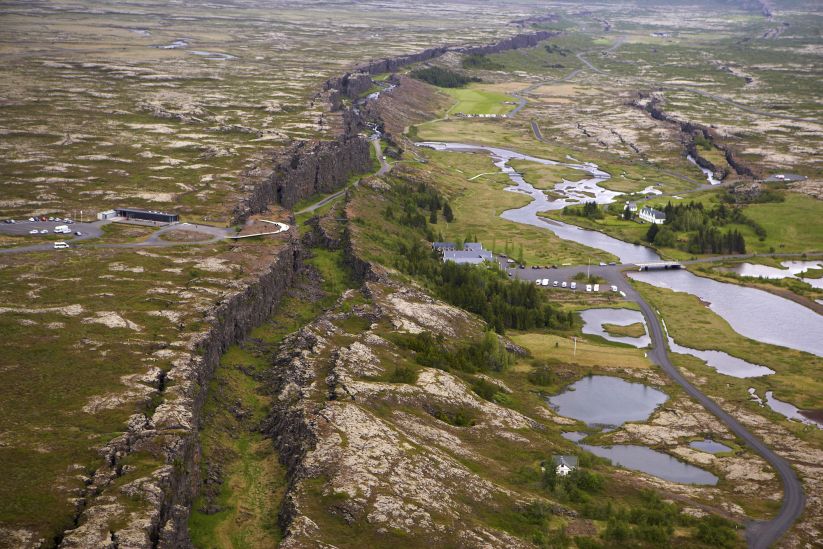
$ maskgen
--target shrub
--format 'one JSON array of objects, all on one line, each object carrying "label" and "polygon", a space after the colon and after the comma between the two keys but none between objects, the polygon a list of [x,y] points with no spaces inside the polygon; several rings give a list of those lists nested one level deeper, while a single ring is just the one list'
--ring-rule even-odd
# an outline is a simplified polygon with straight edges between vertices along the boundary
[{"label": "shrub", "polygon": [[413,384],[416,382],[418,374],[416,370],[407,366],[397,366],[390,376],[389,381],[393,383],[404,383]]},{"label": "shrub", "polygon": [[428,67],[411,71],[409,75],[413,78],[420,80],[439,87],[452,88],[457,88],[462,87],[471,82],[481,82],[479,78],[467,76],[451,70],[439,67]]}]

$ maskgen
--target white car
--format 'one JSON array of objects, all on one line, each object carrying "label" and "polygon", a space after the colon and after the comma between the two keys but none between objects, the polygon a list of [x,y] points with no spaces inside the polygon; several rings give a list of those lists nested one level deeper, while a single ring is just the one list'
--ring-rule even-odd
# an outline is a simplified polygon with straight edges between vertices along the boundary
[{"label": "white car", "polygon": [[29,231],[29,234],[39,234],[39,231],[37,229],[33,229]]},{"label": "white car", "polygon": [[586,286],[586,290],[587,292],[591,292],[592,290],[592,286],[591,284],[587,284]]},{"label": "white car", "polygon": [[56,242],[54,242],[54,246],[53,244],[54,249],[67,249],[70,247],[69,246],[66,242],[60,241]]},{"label": "white car", "polygon": [[616,285],[612,285],[611,287],[611,291],[613,292],[617,292],[618,290],[617,286]]},{"label": "white car", "polygon": [[593,289],[595,292],[599,292],[600,290],[600,285],[598,284],[594,284]]},{"label": "white car", "polygon": [[41,229],[43,230],[40,230],[40,234],[48,234],[49,231],[45,229]]},{"label": "white car", "polygon": [[553,286],[556,287],[559,285],[559,281],[553,281]]},{"label": "white car", "polygon": [[577,286],[576,282],[571,282],[570,285],[570,287],[572,290],[576,290]]},{"label": "white car", "polygon": [[563,281],[561,285],[564,288],[566,288],[568,284],[567,283],[566,281]]},{"label": "white car", "polygon": [[31,217],[27,220],[30,222],[35,222],[36,220],[32,217]]},{"label": "white car", "polygon": [[547,279],[542,279],[542,286],[548,286],[549,284],[549,280]]}]

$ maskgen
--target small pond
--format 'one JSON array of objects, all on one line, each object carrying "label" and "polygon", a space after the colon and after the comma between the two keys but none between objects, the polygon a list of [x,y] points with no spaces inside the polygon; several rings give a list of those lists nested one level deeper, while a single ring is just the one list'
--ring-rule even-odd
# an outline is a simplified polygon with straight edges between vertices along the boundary
[{"label": "small pond", "polygon": [[670,350],[675,353],[690,355],[705,361],[707,365],[722,374],[738,378],[746,378],[757,377],[774,374],[774,371],[764,366],[753,364],[724,352],[715,350],[698,350],[682,346],[678,344],[668,335],[668,342]]},{"label": "small pond", "polygon": [[629,445],[597,446],[579,442],[586,437],[586,433],[573,432],[563,434],[563,437],[576,443],[582,448],[598,456],[610,459],[614,465],[649,474],[668,481],[687,484],[716,485],[718,481],[717,477],[711,473],[702,469],[679,460],[669,455],[643,446]]},{"label": "small pond", "polygon": [[694,441],[689,444],[692,448],[708,453],[715,454],[731,451],[731,448],[721,443],[708,439],[701,441]]},{"label": "small pond", "polygon": [[607,340],[631,345],[640,348],[649,346],[651,341],[647,333],[640,337],[614,336],[605,331],[603,324],[611,324],[621,326],[627,326],[638,323],[642,323],[645,329],[645,319],[639,311],[623,308],[599,308],[597,309],[589,309],[581,311],[581,317],[584,323],[582,330],[583,334],[597,335]]},{"label": "small pond", "polygon": [[658,406],[664,403],[669,398],[666,394],[645,384],[629,382],[617,377],[598,375],[584,377],[571,385],[558,395],[548,397],[548,402],[560,415],[582,421],[589,425],[610,426],[618,426],[629,421],[642,421],[648,419]]}]

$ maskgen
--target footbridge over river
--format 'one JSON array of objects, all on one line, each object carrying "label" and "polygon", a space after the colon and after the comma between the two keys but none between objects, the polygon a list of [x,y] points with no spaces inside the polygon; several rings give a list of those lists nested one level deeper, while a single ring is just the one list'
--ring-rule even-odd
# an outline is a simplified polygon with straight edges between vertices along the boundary
[{"label": "footbridge over river", "polygon": [[661,270],[678,269],[682,268],[682,263],[675,261],[659,261],[657,262],[637,263],[636,265],[639,271]]}]

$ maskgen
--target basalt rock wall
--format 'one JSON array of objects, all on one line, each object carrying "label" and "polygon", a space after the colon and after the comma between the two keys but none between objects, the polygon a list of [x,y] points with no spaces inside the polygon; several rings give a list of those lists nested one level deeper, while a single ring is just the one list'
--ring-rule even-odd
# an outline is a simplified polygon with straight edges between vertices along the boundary
[{"label": "basalt rock wall", "polygon": [[671,116],[662,109],[660,97],[653,97],[644,104],[640,102],[649,98],[649,94],[640,94],[640,101],[634,101],[631,104],[646,111],[653,119],[677,125],[684,136],[684,145],[687,151],[695,160],[699,166],[712,170],[719,179],[724,179],[729,175],[726,170],[721,169],[713,163],[700,155],[695,142],[695,135],[699,133],[707,140],[724,153],[727,162],[739,177],[757,177],[757,172],[740,159],[733,148],[718,139],[718,134],[714,129],[698,124],[687,121],[683,121]]},{"label": "basalt rock wall", "polygon": [[[279,249],[266,270],[240,290],[217,303],[206,318],[209,328],[190,341],[190,356],[177,359],[159,387],[164,402],[150,416],[135,414],[129,421],[127,431],[100,450],[106,464],[93,475],[86,496],[85,509],[78,516],[77,527],[64,533],[59,547],[67,548],[107,547],[162,548],[190,547],[187,529],[188,512],[199,484],[199,449],[197,434],[208,385],[223,353],[271,315],[291,285],[302,263],[303,251],[297,236],[293,233],[286,245]],[[136,453],[148,453],[163,460],[165,465],[147,475],[129,478],[132,469],[125,458]],[[116,499],[124,495],[146,504],[140,510],[132,513],[124,527],[111,530],[111,521],[121,510]]]},{"label": "basalt rock wall", "polygon": [[253,187],[234,211],[234,223],[243,223],[251,215],[265,211],[270,204],[277,203],[287,208],[292,208],[301,200],[317,193],[328,193],[338,190],[349,178],[352,174],[366,172],[371,168],[370,145],[368,141],[359,135],[352,135],[348,133],[332,141],[302,141],[296,143],[277,155],[274,168],[269,176]]}]

